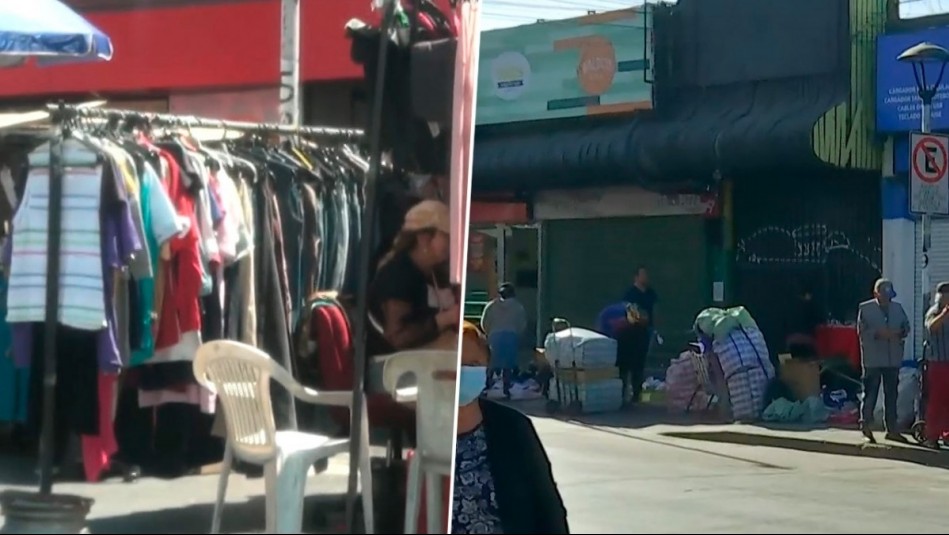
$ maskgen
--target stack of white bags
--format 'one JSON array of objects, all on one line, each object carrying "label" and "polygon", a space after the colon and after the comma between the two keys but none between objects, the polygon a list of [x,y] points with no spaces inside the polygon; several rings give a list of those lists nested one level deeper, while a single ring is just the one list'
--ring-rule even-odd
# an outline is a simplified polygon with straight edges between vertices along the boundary
[{"label": "stack of white bags", "polygon": [[[549,363],[558,371],[550,390],[550,398],[559,401],[564,407],[579,399],[583,413],[607,412],[618,410],[622,407],[622,382],[617,376],[615,365],[616,357],[616,341],[602,334],[582,328],[569,328],[562,331],[549,334],[544,342],[545,354]],[[569,380],[573,375],[570,370],[572,366],[585,371],[578,375],[611,377],[577,382]]]}]

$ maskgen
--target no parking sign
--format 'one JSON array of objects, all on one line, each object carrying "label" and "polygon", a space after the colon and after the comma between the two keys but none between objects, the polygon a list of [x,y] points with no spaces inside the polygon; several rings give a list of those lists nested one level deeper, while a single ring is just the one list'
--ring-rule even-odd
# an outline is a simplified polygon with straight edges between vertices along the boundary
[{"label": "no parking sign", "polygon": [[910,142],[910,211],[917,214],[938,215],[949,215],[949,136],[933,134],[912,133]]}]

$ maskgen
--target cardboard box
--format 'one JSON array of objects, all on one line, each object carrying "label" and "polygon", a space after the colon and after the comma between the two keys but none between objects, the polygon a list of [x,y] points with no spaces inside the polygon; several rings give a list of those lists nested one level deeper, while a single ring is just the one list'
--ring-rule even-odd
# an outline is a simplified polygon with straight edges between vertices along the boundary
[{"label": "cardboard box", "polygon": [[820,363],[816,361],[807,361],[792,359],[786,361],[781,364],[780,375],[782,382],[789,388],[796,398],[798,402],[814,396],[819,396],[821,392],[820,377]]},{"label": "cardboard box", "polygon": [[606,368],[593,368],[589,369],[577,368],[562,368],[557,370],[557,377],[565,383],[580,383],[578,384],[590,383],[619,378],[619,372],[618,368],[612,367]]}]

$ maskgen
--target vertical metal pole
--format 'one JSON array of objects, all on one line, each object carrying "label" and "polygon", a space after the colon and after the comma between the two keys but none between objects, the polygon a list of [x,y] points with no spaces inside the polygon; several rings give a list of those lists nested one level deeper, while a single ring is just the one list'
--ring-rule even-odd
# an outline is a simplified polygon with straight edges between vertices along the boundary
[{"label": "vertical metal pole", "polygon": [[544,222],[536,223],[537,232],[536,237],[537,271],[537,285],[535,325],[535,335],[537,347],[543,347],[546,328],[546,324],[540,319],[545,317],[542,313],[544,304],[543,299],[545,284],[545,271]]},{"label": "vertical metal pole", "polygon": [[[279,118],[281,123],[290,126],[297,127],[301,124],[302,106],[302,99],[300,93],[300,0],[281,0],[281,32],[280,65]],[[293,430],[298,429],[296,405],[294,396],[288,395],[289,418],[288,423]]]},{"label": "vertical metal pole", "polygon": [[48,214],[48,239],[47,278],[44,333],[43,370],[43,400],[41,430],[39,449],[40,494],[51,494],[55,445],[55,434],[57,365],[56,331],[57,333],[60,277],[61,217],[64,169],[62,159],[63,128],[57,124],[50,142]]},{"label": "vertical metal pole", "polygon": [[[363,413],[366,409],[365,389],[368,294],[370,265],[373,248],[377,190],[377,183],[381,172],[383,111],[389,40],[389,32],[394,20],[396,4],[395,0],[385,0],[383,7],[377,65],[369,131],[370,166],[365,185],[365,205],[361,224],[363,229],[359,249],[356,300],[356,313],[353,319],[354,377],[351,428],[350,467],[346,511],[348,533],[355,533],[355,503],[357,495],[359,461],[361,444],[359,439]],[[373,492],[373,489],[363,489],[363,492]],[[370,511],[363,511],[367,516]]]},{"label": "vertical metal pole", "polygon": [[[497,227],[497,235],[496,258],[498,286],[508,281],[507,258],[507,238],[509,234],[509,226],[505,224],[499,224]],[[496,292],[497,286],[494,290]]]},{"label": "vertical metal pole", "polygon": [[281,0],[281,31],[279,107],[280,123],[293,126],[301,125],[302,107],[302,99],[300,83],[300,0]]},{"label": "vertical metal pole", "polygon": [[[922,310],[927,310],[929,306],[931,298],[931,287],[928,252],[931,246],[931,214],[925,213],[921,216],[922,236],[921,280],[922,294]],[[932,97],[921,95],[923,101],[921,113],[921,129],[922,133],[931,133],[931,125]]]}]

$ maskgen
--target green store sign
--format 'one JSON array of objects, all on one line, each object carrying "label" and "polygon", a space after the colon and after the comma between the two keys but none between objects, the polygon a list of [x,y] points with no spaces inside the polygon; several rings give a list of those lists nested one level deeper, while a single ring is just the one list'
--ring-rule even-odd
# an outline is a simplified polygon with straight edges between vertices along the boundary
[{"label": "green store sign", "polygon": [[484,32],[481,37],[476,124],[496,124],[601,114],[620,113],[652,107],[651,77],[652,39],[648,11],[636,8]]}]

